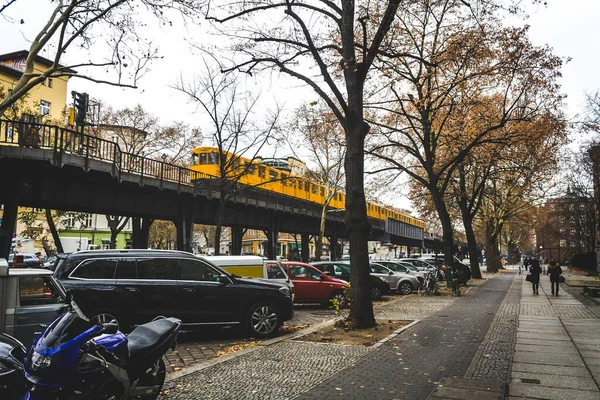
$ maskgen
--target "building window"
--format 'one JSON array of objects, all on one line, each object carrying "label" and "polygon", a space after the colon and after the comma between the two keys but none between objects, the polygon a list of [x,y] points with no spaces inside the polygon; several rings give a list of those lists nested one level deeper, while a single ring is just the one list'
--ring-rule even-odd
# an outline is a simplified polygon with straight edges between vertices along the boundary
[{"label": "building window", "polygon": [[86,215],[83,222],[84,227],[88,228],[92,227],[92,214],[86,214]]},{"label": "building window", "polygon": [[47,86],[50,88],[54,87],[53,86],[53,80],[52,78],[48,78],[48,81]]},{"label": "building window", "polygon": [[42,208],[33,208],[33,211],[37,213],[43,213],[44,211],[44,209]]},{"label": "building window", "polygon": [[65,223],[67,227],[72,228],[74,227],[75,221],[74,214],[70,213],[68,214],[67,214],[65,219]]},{"label": "building window", "polygon": [[560,242],[560,247],[566,247],[567,241],[565,239],[561,239]]},{"label": "building window", "polygon": [[50,115],[50,102],[44,101],[46,100],[41,100],[40,103],[40,113],[43,117],[44,116]]}]

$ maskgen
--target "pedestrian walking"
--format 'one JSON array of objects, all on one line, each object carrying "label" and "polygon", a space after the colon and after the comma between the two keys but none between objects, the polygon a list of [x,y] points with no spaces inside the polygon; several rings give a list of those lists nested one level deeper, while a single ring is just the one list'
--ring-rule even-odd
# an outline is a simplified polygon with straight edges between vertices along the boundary
[{"label": "pedestrian walking", "polygon": [[539,261],[536,259],[531,260],[530,274],[529,274],[531,278],[529,280],[532,284],[533,294],[538,296],[539,292],[539,283],[541,270]]},{"label": "pedestrian walking", "polygon": [[559,284],[561,280],[562,270],[558,264],[552,259],[549,263],[550,267],[548,269],[550,278],[551,286],[551,291],[552,295],[559,296]]},{"label": "pedestrian walking", "polygon": [[529,267],[531,263],[531,261],[529,257],[525,258],[525,259],[523,263],[525,270],[526,271],[530,270],[529,269]]},{"label": "pedestrian walking", "polygon": [[518,268],[518,274],[521,275],[522,269],[521,265],[519,265]]}]

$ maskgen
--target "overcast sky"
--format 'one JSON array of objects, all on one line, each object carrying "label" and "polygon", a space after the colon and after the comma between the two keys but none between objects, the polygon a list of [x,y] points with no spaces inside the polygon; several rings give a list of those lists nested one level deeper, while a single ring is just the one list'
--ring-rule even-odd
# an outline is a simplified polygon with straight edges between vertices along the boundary
[{"label": "overcast sky", "polygon": [[[533,43],[537,45],[548,44],[558,56],[572,59],[563,67],[562,90],[567,94],[568,114],[572,117],[581,111],[585,98],[585,93],[600,89],[600,74],[598,70],[600,62],[600,0],[548,0],[548,6],[531,6],[530,18],[524,22],[516,19],[511,23],[531,25],[530,36]],[[194,113],[195,109],[182,94],[171,88],[181,76],[190,79],[198,68],[197,57],[182,37],[199,40],[202,28],[186,27],[176,23],[173,27],[149,27],[156,36],[155,42],[164,58],[153,63],[150,71],[140,83],[139,89],[125,89],[99,85],[80,79],[70,79],[69,89],[87,93],[108,103],[117,108],[132,107],[139,103],[146,109],[160,118],[163,124],[178,120],[194,125],[201,124],[201,119]],[[47,0],[19,0],[5,13],[19,21],[24,19],[24,24],[13,24],[0,17],[0,54],[29,48],[28,41],[39,31],[53,5]],[[264,97],[270,102],[274,97],[291,109],[301,102],[309,102],[318,98],[312,92],[300,87],[297,79],[281,79],[274,83],[264,77],[256,77],[248,83],[261,89]],[[407,202],[400,200],[400,206],[408,207]],[[66,56],[75,57],[75,51],[70,51]]]}]

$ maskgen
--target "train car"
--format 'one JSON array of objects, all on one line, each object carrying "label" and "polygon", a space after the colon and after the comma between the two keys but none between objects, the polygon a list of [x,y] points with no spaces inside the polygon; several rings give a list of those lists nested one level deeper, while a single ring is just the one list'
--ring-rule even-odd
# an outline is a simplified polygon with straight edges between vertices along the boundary
[{"label": "train car", "polygon": [[[241,184],[320,204],[325,203],[327,187],[298,176],[291,176],[288,172],[261,163],[259,159],[253,160],[226,152],[220,153],[217,148],[209,147],[200,147],[192,150],[192,164],[190,168],[197,173],[199,177],[209,177],[220,178],[224,174],[230,179],[236,180]],[[424,222],[399,212],[374,203],[367,202],[367,215],[371,218],[383,220],[387,217],[421,228],[425,227]],[[340,191],[335,191],[329,205],[333,209],[345,209],[346,195]]]}]

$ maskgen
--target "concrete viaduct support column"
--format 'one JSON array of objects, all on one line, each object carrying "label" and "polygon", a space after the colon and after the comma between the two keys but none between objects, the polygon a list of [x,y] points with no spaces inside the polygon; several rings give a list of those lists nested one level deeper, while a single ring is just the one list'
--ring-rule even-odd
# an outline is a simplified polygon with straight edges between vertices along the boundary
[{"label": "concrete viaduct support column", "polygon": [[133,239],[133,249],[147,249],[149,244],[149,231],[154,219],[149,218],[145,217],[132,217]]},{"label": "concrete viaduct support column", "polygon": [[18,210],[20,190],[22,185],[21,182],[14,182],[14,183],[6,185],[5,190],[12,190],[12,195],[4,205],[2,220],[2,223],[0,227],[0,258],[8,259],[9,254],[12,246],[12,236],[15,230],[16,223],[18,216]]},{"label": "concrete viaduct support column", "polygon": [[338,260],[339,256],[338,251],[339,251],[338,246],[338,234],[337,229],[334,229],[331,236],[329,238],[329,243],[330,259],[331,261]]},{"label": "concrete viaduct support column", "polygon": [[310,253],[309,250],[310,235],[307,233],[302,233],[301,236],[301,261],[307,263],[309,262]]},{"label": "concrete viaduct support column", "polygon": [[269,229],[264,232],[267,238],[267,244],[266,255],[268,259],[275,259],[277,254],[277,247],[278,237],[279,233],[278,222],[276,218],[275,218],[270,221],[270,225]]},{"label": "concrete viaduct support column", "polygon": [[242,241],[245,230],[240,226],[234,226],[231,228],[232,236],[232,247],[231,251],[232,251],[231,255],[241,255],[242,251]]},{"label": "concrete viaduct support column", "polygon": [[194,222],[194,209],[193,205],[183,204],[180,211],[180,216],[175,222],[177,234],[177,249],[183,251],[192,252],[192,248],[191,246],[193,234]]}]

